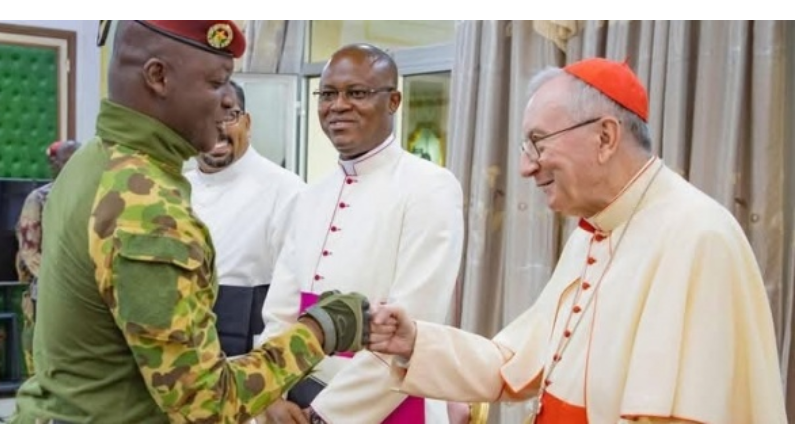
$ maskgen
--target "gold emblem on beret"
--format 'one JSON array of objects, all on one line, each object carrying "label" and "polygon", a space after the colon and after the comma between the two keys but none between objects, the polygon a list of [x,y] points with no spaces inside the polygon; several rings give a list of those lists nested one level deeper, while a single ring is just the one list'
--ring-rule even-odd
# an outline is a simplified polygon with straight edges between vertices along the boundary
[{"label": "gold emblem on beret", "polygon": [[232,42],[234,37],[234,33],[230,25],[223,23],[217,23],[209,28],[207,34],[207,41],[210,46],[217,49],[221,49],[229,46]]}]

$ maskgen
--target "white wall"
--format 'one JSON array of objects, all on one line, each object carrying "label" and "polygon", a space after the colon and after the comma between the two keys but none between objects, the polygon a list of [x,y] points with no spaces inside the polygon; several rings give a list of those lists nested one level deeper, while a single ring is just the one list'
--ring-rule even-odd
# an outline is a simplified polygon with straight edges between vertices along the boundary
[{"label": "white wall", "polygon": [[77,70],[76,85],[76,139],[83,142],[94,136],[96,116],[99,110],[100,90],[100,48],[96,46],[96,40],[98,21],[94,20],[0,20],[0,23],[73,31],[76,33],[76,66]]}]

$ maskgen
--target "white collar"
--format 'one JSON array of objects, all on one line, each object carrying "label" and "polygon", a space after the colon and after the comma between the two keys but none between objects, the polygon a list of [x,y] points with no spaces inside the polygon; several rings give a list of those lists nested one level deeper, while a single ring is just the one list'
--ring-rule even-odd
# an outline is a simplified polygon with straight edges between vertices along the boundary
[{"label": "white collar", "polygon": [[357,176],[366,174],[378,167],[382,166],[384,162],[392,160],[396,156],[402,153],[402,149],[396,143],[394,135],[391,133],[383,143],[370,151],[366,154],[356,159],[350,160],[339,160],[339,164],[341,168],[346,176]]}]

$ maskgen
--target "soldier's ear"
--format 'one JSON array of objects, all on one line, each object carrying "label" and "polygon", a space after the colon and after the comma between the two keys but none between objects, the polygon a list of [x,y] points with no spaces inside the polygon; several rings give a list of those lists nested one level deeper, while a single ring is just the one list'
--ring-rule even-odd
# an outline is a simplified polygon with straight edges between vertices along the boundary
[{"label": "soldier's ear", "polygon": [[167,79],[166,74],[167,68],[165,63],[161,59],[155,58],[150,58],[144,65],[142,69],[143,78],[147,87],[151,89],[157,96],[165,96],[166,92],[166,85]]}]

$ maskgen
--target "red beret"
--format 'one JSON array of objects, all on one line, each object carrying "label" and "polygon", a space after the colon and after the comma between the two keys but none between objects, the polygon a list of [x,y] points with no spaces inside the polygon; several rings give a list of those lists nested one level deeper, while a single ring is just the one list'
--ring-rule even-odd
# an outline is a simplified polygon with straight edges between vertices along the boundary
[{"label": "red beret", "polygon": [[61,141],[56,141],[49,145],[46,151],[47,156],[49,157],[53,157],[58,151],[58,150],[62,143]]},{"label": "red beret", "polygon": [[62,140],[56,141],[47,147],[46,152],[47,156],[51,158],[56,156],[59,151],[63,146],[65,149],[69,149],[71,147],[73,150],[78,148],[80,145],[80,143],[74,140],[69,139],[67,140]]},{"label": "red beret", "polygon": [[246,45],[245,37],[233,21],[229,20],[183,20],[167,21],[146,20],[137,21],[150,29],[173,39],[213,53],[239,58],[244,53]]},{"label": "red beret", "polygon": [[619,104],[637,115],[645,121],[648,121],[649,105],[646,90],[635,74],[625,62],[618,63],[607,59],[599,58],[589,58],[567,65],[564,70],[588,84]]}]

